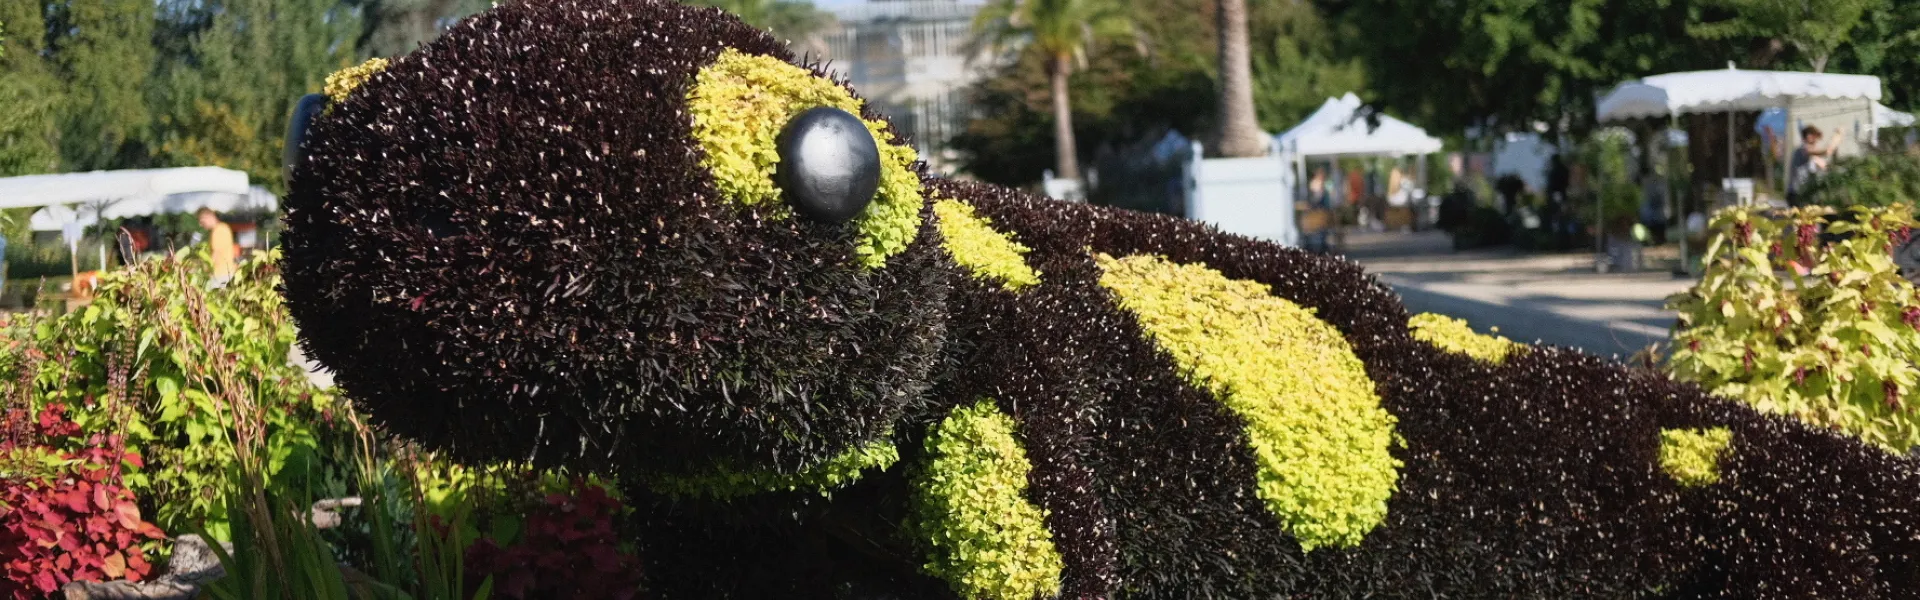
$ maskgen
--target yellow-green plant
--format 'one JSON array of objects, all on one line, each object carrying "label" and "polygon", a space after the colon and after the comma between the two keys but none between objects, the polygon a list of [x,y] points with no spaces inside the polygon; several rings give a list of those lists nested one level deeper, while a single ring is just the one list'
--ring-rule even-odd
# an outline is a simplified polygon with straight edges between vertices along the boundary
[{"label": "yellow-green plant", "polygon": [[[842,87],[778,59],[726,49],[697,75],[688,99],[694,134],[705,154],[703,161],[720,192],[731,200],[749,206],[772,206],[775,215],[790,215],[773,178],[779,159],[775,140],[790,118],[807,109],[828,105],[859,116],[863,103]],[[912,165],[918,159],[914,150],[893,137],[881,122],[863,120],[879,147],[881,159],[880,187],[875,198],[857,219],[858,235],[855,257],[863,266],[878,267],[908,246],[921,223],[920,212],[923,201],[919,180]]]},{"label": "yellow-green plant", "polygon": [[1117,258],[1102,254],[1095,258],[1103,272],[1100,283],[1118,296],[1121,305],[1137,316],[1144,328],[1194,381],[1217,396],[1245,421],[1259,467],[1257,489],[1262,499],[1307,551],[1324,546],[1353,547],[1386,518],[1387,502],[1397,488],[1399,461],[1390,454],[1396,421],[1382,406],[1364,366],[1339,331],[1308,310],[1271,294],[1265,284],[1231,279],[1204,265],[1182,265],[1152,255]]},{"label": "yellow-green plant", "polygon": [[[1668,300],[1682,321],[1673,333],[1672,373],[1717,393],[1745,401],[1763,411],[1792,416],[1811,424],[1841,430],[1886,449],[1902,453],[1920,442],[1920,418],[1907,400],[1920,382],[1920,299],[1892,262],[1890,247],[1912,234],[1911,208],[1896,204],[1885,208],[1861,208],[1841,216],[1824,207],[1810,207],[1774,214],[1753,210],[1729,210],[1715,217],[1702,280],[1691,289]],[[1810,273],[1801,276],[1791,263],[1811,264]],[[1821,239],[1823,231],[1841,239]]]},{"label": "yellow-green plant", "polygon": [[1713,484],[1720,480],[1719,464],[1730,444],[1732,437],[1731,431],[1724,427],[1703,429],[1664,429],[1660,432],[1661,444],[1659,455],[1660,467],[1682,487],[1695,487]]},{"label": "yellow-green plant", "polygon": [[1015,241],[1008,235],[994,229],[990,220],[977,215],[971,206],[956,200],[940,199],[935,202],[933,207],[945,248],[955,261],[975,278],[996,282],[1009,291],[1016,291],[1040,283],[1039,273],[1027,264],[1024,258],[1029,249]]},{"label": "yellow-green plant", "polygon": [[1409,318],[1409,326],[1415,338],[1447,351],[1466,355],[1498,364],[1503,363],[1516,351],[1523,350],[1525,346],[1497,334],[1497,328],[1491,330],[1490,334],[1485,335],[1474,332],[1466,321],[1432,313],[1422,313]]},{"label": "yellow-green plant", "polygon": [[338,104],[346,101],[353,91],[363,85],[375,75],[386,69],[389,63],[385,58],[374,57],[356,66],[346,68],[329,75],[325,81],[323,92],[329,99],[331,104]]},{"label": "yellow-green plant", "polygon": [[1044,523],[1045,513],[1026,499],[1030,463],[1014,435],[1015,423],[986,399],[972,405],[958,408],[931,430],[925,444],[929,462],[915,478],[916,527],[928,541],[932,552],[926,570],[950,583],[961,597],[984,600],[1030,600],[1058,595],[1063,562]]},{"label": "yellow-green plant", "polygon": [[675,496],[731,498],[771,491],[815,491],[826,497],[834,490],[856,481],[866,469],[886,470],[900,459],[898,450],[890,440],[882,439],[862,446],[851,449],[817,465],[797,473],[782,473],[765,469],[740,469],[717,467],[707,473],[687,476],[659,476],[647,479],[646,484],[655,491]]}]

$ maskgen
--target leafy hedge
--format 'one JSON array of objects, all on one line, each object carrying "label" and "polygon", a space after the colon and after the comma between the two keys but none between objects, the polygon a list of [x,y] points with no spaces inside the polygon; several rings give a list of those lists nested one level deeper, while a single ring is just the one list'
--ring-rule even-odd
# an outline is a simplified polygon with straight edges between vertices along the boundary
[{"label": "leafy hedge", "polygon": [[[1793,416],[1811,424],[1845,431],[1884,448],[1902,453],[1920,442],[1920,416],[1907,402],[1920,383],[1920,303],[1913,286],[1900,276],[1888,250],[1911,236],[1914,223],[1909,207],[1857,208],[1846,221],[1824,207],[1801,208],[1774,217],[1759,211],[1733,210],[1714,218],[1715,235],[1705,252],[1703,279],[1693,288],[1670,299],[1669,305],[1680,312],[1681,326],[1674,331],[1671,368],[1676,377],[1693,381],[1717,393],[1743,400],[1762,411]],[[1805,277],[1791,268],[1795,260],[1813,265]]]}]

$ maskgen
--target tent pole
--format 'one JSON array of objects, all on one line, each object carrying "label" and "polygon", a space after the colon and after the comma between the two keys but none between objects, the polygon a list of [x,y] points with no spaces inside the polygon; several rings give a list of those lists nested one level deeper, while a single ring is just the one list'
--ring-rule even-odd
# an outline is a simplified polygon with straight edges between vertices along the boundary
[{"label": "tent pole", "polygon": [[1781,144],[1783,152],[1782,161],[1782,187],[1783,195],[1791,191],[1792,181],[1792,142],[1798,141],[1799,137],[1793,124],[1791,104],[1783,101],[1782,112],[1782,120]]},{"label": "tent pole", "polygon": [[1663,155],[1668,164],[1669,170],[1668,174],[1670,205],[1678,209],[1680,227],[1679,244],[1679,265],[1677,273],[1684,276],[1691,276],[1690,263],[1688,253],[1688,240],[1690,236],[1688,225],[1691,214],[1683,196],[1673,193],[1674,183],[1678,181],[1673,165],[1671,131],[1678,128],[1677,114],[1669,114],[1669,133],[1662,136],[1661,144],[1664,151]]},{"label": "tent pole", "polygon": [[[1735,179],[1735,147],[1733,139],[1735,132],[1735,125],[1734,123],[1735,113],[1729,110],[1727,122],[1727,132],[1728,136],[1727,141],[1727,177],[1726,187],[1731,191],[1734,177]],[[1736,197],[1736,203],[1741,203],[1742,201]]]}]

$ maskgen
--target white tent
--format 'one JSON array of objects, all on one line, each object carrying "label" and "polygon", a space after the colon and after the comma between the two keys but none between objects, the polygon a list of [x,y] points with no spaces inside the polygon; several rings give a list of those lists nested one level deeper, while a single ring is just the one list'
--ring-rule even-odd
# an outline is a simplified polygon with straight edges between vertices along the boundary
[{"label": "white tent", "polygon": [[243,194],[209,191],[191,192],[126,199],[103,206],[96,210],[89,208],[76,209],[62,205],[49,206],[34,213],[29,221],[33,231],[62,231],[69,222],[84,227],[93,226],[100,218],[115,219],[157,214],[191,213],[205,207],[224,213],[248,210],[272,211],[278,208],[277,197],[263,187],[253,185]]},{"label": "white tent", "polygon": [[[78,241],[85,226],[104,218],[160,212],[177,203],[191,202],[197,196],[202,203],[211,201],[197,194],[215,194],[236,198],[233,202],[244,204],[251,195],[245,172],[215,167],[187,167],[164,169],[126,170],[21,176],[0,179],[0,208],[46,207],[29,220],[34,230],[60,230],[74,254],[78,255]],[[105,264],[105,246],[103,242],[101,264]]]},{"label": "white tent", "polygon": [[[1741,70],[1730,66],[1724,70],[1681,72],[1652,76],[1618,85],[1596,103],[1596,116],[1601,122],[1652,117],[1673,117],[1684,114],[1728,112],[1728,146],[1733,146],[1733,112],[1749,112],[1773,109],[1791,110],[1796,102],[1812,100],[1842,102],[1859,101],[1871,120],[1883,115],[1893,118],[1892,111],[1874,110],[1881,96],[1881,80],[1875,76],[1823,73]],[[1728,179],[1732,178],[1734,154],[1729,149]],[[1789,111],[1781,122],[1793,122]],[[1869,128],[1878,128],[1876,123],[1868,123]]]},{"label": "white tent", "polygon": [[[1782,109],[1781,123],[1793,123],[1791,111],[1796,103],[1806,101],[1845,103],[1859,101],[1869,116],[1879,113],[1867,105],[1877,106],[1881,95],[1881,80],[1873,76],[1823,73],[1741,70],[1731,64],[1724,70],[1681,72],[1653,76],[1620,84],[1596,101],[1596,118],[1602,122],[1655,117],[1675,117],[1684,114],[1728,113],[1727,183],[1734,185],[1734,112],[1749,112]],[[1681,236],[1681,270],[1690,271],[1687,261],[1686,238]],[[1782,160],[1782,170],[1786,170],[1788,161]],[[1868,128],[1878,127],[1870,122]]]},{"label": "white tent", "polygon": [[1914,114],[1897,111],[1882,104],[1876,103],[1873,109],[1873,122],[1876,127],[1908,127],[1915,125],[1916,119]]},{"label": "white tent", "polygon": [[1315,112],[1293,128],[1277,136],[1276,141],[1282,150],[1299,157],[1316,156],[1400,156],[1431,154],[1442,150],[1442,141],[1414,125],[1387,115],[1378,115],[1378,127],[1372,127],[1360,112],[1364,103],[1351,92],[1339,98],[1330,98]]},{"label": "white tent", "polygon": [[1597,118],[1606,121],[1696,113],[1711,113],[1741,111],[1758,111],[1786,106],[1790,100],[1802,98],[1880,100],[1882,83],[1878,77],[1864,75],[1744,70],[1731,68],[1722,70],[1669,73],[1620,84],[1597,103]]},{"label": "white tent", "polygon": [[81,204],[95,206],[104,206],[128,200],[154,199],[171,195],[195,192],[220,192],[243,195],[248,193],[248,179],[244,172],[215,167],[187,167],[183,168],[101,171],[0,178],[0,208],[10,208]]}]

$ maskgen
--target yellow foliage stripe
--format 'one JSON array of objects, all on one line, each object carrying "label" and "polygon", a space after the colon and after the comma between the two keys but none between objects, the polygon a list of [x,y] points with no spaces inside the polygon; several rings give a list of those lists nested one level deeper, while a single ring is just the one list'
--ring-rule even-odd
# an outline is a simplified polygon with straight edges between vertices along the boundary
[{"label": "yellow foliage stripe", "polygon": [[329,106],[341,104],[357,89],[363,85],[375,75],[385,70],[390,63],[386,59],[375,57],[358,65],[346,68],[329,75],[325,80],[323,92],[329,99]]},{"label": "yellow foliage stripe", "polygon": [[706,473],[690,476],[660,476],[649,478],[646,485],[657,492],[671,496],[727,499],[774,491],[815,491],[826,497],[834,490],[856,482],[867,469],[885,470],[898,462],[900,456],[896,446],[885,438],[848,450],[801,472],[785,474],[763,469],[738,469],[718,467]]},{"label": "yellow foliage stripe", "polygon": [[1099,283],[1111,290],[1195,384],[1212,392],[1245,421],[1258,466],[1257,493],[1304,549],[1354,546],[1385,519],[1402,464],[1389,453],[1396,440],[1394,417],[1381,407],[1372,381],[1340,332],[1308,310],[1271,294],[1267,285],[1232,279],[1204,265],[1181,265],[1156,256],[1114,257],[1100,253],[1095,259],[1103,272]]},{"label": "yellow foliage stripe", "polygon": [[994,229],[990,220],[976,214],[972,207],[960,201],[949,199],[937,199],[932,208],[938,220],[937,226],[944,240],[944,247],[957,264],[964,268],[975,278],[997,282],[1008,291],[1016,291],[1040,283],[1039,273],[1026,263],[1025,256],[1031,249],[1011,239],[1009,235]]},{"label": "yellow foliage stripe", "polygon": [[[723,196],[747,206],[770,208],[779,219],[792,216],[773,178],[779,160],[775,140],[791,117],[812,107],[831,106],[859,116],[863,103],[841,86],[801,68],[768,56],[750,55],[728,48],[711,64],[698,73],[688,99],[694,135],[704,152],[703,162]],[[889,135],[881,122],[862,119],[880,147],[881,179],[878,194],[857,219],[856,260],[864,266],[877,268],[910,245],[921,223],[920,211],[923,200],[919,179],[912,166],[917,159],[915,151]]]},{"label": "yellow foliage stripe", "polygon": [[1682,487],[1698,487],[1716,483],[1720,480],[1719,464],[1729,447],[1732,439],[1732,432],[1724,427],[1704,429],[1664,429],[1660,432],[1661,440],[1659,459],[1661,468]]},{"label": "yellow foliage stripe", "polygon": [[960,597],[976,600],[1030,600],[1057,596],[1064,564],[1045,525],[1045,512],[1028,501],[1026,491],[1031,465],[1014,435],[1015,422],[987,399],[970,406],[957,408],[932,429],[924,445],[930,462],[914,479],[916,528],[927,538],[931,551],[926,571],[947,581]]},{"label": "yellow foliage stripe", "polygon": [[1413,337],[1446,351],[1465,355],[1497,364],[1502,363],[1525,346],[1499,335],[1484,335],[1476,333],[1465,321],[1431,313],[1423,313],[1410,318],[1409,323]]}]

